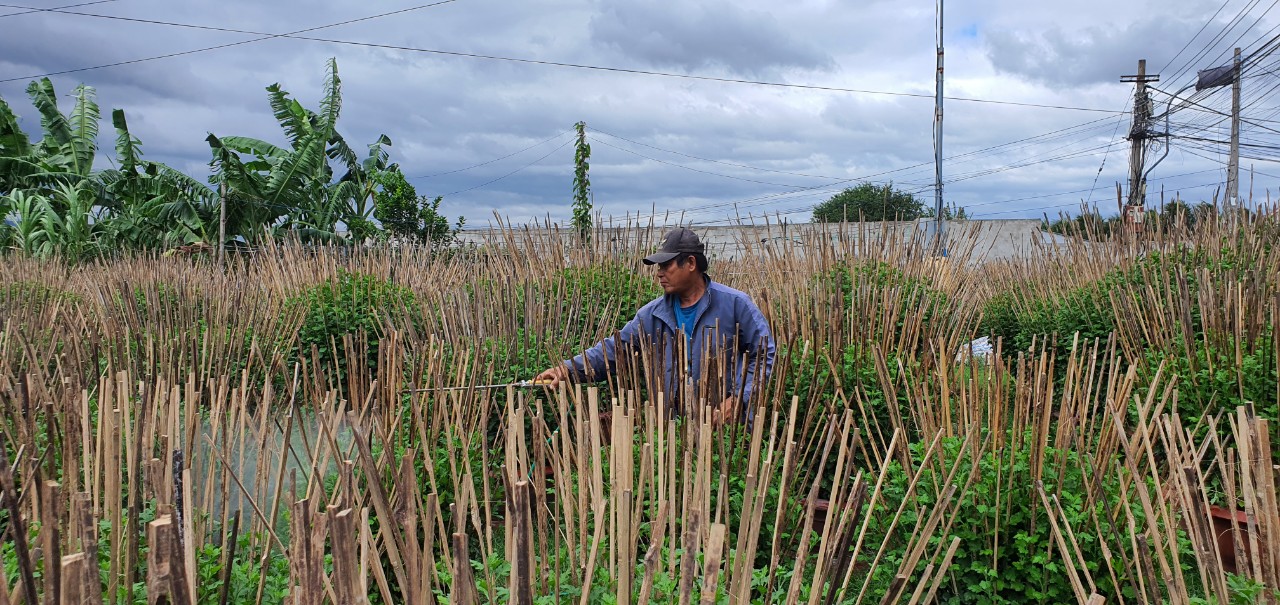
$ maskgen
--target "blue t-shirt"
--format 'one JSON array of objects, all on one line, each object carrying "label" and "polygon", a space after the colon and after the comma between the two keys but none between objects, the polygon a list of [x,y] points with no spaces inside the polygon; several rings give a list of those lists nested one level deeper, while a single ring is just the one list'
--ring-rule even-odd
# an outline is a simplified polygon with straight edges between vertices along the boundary
[{"label": "blue t-shirt", "polygon": [[677,298],[672,302],[673,312],[675,316],[678,327],[684,331],[690,342],[692,342],[697,312],[707,299],[705,294],[693,305],[686,308],[681,306],[679,299]]}]

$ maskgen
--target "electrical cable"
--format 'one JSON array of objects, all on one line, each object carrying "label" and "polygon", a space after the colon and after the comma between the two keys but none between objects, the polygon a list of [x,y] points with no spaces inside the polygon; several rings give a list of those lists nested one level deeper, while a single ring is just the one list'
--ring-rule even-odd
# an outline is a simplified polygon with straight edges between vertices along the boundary
[{"label": "electrical cable", "polygon": [[[119,66],[219,49],[274,38],[285,38],[380,49],[558,67],[716,82],[834,92],[934,99],[934,95],[893,91],[884,91],[804,84],[797,84],[700,75],[553,61],[422,48],[399,45],[332,39],[297,35],[299,34],[340,25],[457,1],[443,0],[436,3],[357,20],[280,34],[269,34],[247,30],[210,26],[48,9],[43,9],[52,12],[186,28],[261,36],[255,39],[175,53],[108,64],[14,78],[0,79],[0,83],[25,80]],[[1048,109],[1094,112],[1112,114],[1117,112],[1105,109],[963,97],[944,97],[945,100]]]},{"label": "electrical cable", "polygon": [[467,167],[433,174],[414,177],[410,177],[412,180],[433,178],[446,175],[467,171],[497,162],[520,154],[545,144],[573,131],[566,130],[554,136],[512,153]]},{"label": "electrical cable", "polygon": [[812,178],[835,180],[842,180],[846,177],[838,177],[801,173],[753,166],[700,157],[686,153],[643,143],[601,130],[593,127],[592,132],[604,135],[636,145],[701,161],[716,163],[728,166],[760,171]]},{"label": "electrical cable", "polygon": [[7,5],[0,5],[0,7],[4,7],[26,9],[19,12],[0,14],[0,18],[4,18],[43,12],[49,12],[72,8],[108,3],[118,1],[116,0],[96,0],[94,1],[68,5],[49,9],[45,9],[26,7],[14,7]]},{"label": "electrical cable", "polygon": [[502,180],[526,169],[544,160],[574,141],[569,140],[552,150],[552,151],[532,162],[496,178],[476,186],[444,194],[446,196],[450,196],[471,191],[482,188]]},{"label": "electrical cable", "polygon": [[590,135],[586,137],[602,145],[652,161],[686,170],[723,178],[737,180],[759,184],[797,189],[806,189],[805,186],[778,183],[763,181],[708,171],[678,164],[651,157],[640,153],[617,146]]},{"label": "electrical cable", "polygon": [[[321,30],[400,14],[452,3],[459,0],[440,0],[432,3],[350,20],[278,34],[269,34],[253,33],[261,37],[191,50],[88,67],[71,69],[15,78],[0,79],[0,84],[17,81],[38,79],[51,76],[68,74],[133,64],[193,54],[278,38],[294,38],[298,34]],[[35,9],[50,12],[76,14],[52,9]],[[200,29],[221,29],[210,27],[183,25]],[[105,15],[90,15],[95,17],[113,18]]]},{"label": "electrical cable", "polygon": [[1210,24],[1214,22],[1219,14],[1224,10],[1231,0],[1225,0],[1214,13],[1201,27],[1174,56],[1166,64],[1160,71],[1162,72],[1168,69],[1171,64],[1187,50],[1197,37],[1205,31]]}]

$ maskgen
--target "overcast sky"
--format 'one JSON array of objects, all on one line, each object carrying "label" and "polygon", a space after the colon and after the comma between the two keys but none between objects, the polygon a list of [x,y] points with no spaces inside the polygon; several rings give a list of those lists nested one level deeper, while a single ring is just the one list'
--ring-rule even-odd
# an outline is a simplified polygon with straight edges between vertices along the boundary
[{"label": "overcast sky", "polygon": [[[421,194],[444,195],[443,211],[481,227],[498,213],[518,223],[544,217],[563,222],[570,214],[574,122],[585,120],[592,145],[591,174],[595,206],[606,215],[673,213],[699,225],[782,211],[792,221],[808,220],[810,208],[843,187],[866,180],[887,181],[932,201],[936,4],[921,1],[745,0],[546,0],[530,2],[455,0],[428,7],[410,2],[115,0],[66,10],[279,35],[408,8],[414,10],[299,34],[331,40],[713,78],[916,95],[907,96],[691,79],[335,43],[206,30],[64,13],[41,12],[0,16],[0,95],[19,113],[29,134],[38,135],[39,121],[24,92],[34,75],[130,62],[51,77],[69,112],[71,90],[81,82],[95,87],[103,110],[103,147],[111,151],[110,108],[123,108],[149,159],[161,160],[204,180],[209,175],[206,134],[250,136],[283,143],[263,88],[276,81],[312,109],[319,103],[326,59],[336,57],[343,86],[342,134],[358,149],[385,133],[393,140],[392,155]],[[975,0],[946,6],[946,100],[944,198],[979,218],[1056,216],[1088,199],[1113,214],[1116,183],[1126,179],[1130,104],[1134,85],[1120,83],[1142,57],[1168,93],[1192,83],[1196,70],[1228,62],[1230,47],[1261,48],[1280,18],[1250,0],[1077,0],[1073,2]],[[1225,147],[1202,141],[1194,148],[1175,142],[1167,158],[1151,171],[1150,198],[1208,199],[1225,180]],[[1276,194],[1280,165],[1242,159],[1244,195],[1253,172],[1254,199]],[[1275,116],[1264,99],[1246,111],[1258,120],[1250,141],[1263,142]],[[1202,139],[1226,140],[1228,125],[1220,119],[1197,131]],[[1219,91],[1201,102],[1226,111],[1229,91]],[[29,1],[24,6],[53,9],[78,0]],[[1258,146],[1247,155],[1280,157]],[[1261,75],[1245,85],[1271,83]],[[1159,110],[1169,97],[1153,95]]]}]

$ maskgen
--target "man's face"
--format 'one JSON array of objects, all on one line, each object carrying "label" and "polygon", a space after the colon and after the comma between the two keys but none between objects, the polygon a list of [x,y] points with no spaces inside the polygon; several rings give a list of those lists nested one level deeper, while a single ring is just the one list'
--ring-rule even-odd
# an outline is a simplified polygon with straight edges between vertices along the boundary
[{"label": "man's face", "polygon": [[697,278],[696,262],[690,255],[673,259],[657,265],[657,276],[660,284],[666,294],[679,294],[688,290],[695,282]]}]

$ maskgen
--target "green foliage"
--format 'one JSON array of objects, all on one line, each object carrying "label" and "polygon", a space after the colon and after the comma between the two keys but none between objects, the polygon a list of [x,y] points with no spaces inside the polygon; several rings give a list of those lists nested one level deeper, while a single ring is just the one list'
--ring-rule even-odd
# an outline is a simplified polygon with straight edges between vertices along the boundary
[{"label": "green foliage", "polygon": [[1184,423],[1199,424],[1204,414],[1212,414],[1222,411],[1232,412],[1239,406],[1256,406],[1257,412],[1267,418],[1280,418],[1275,398],[1277,387],[1276,363],[1271,335],[1254,341],[1253,347],[1239,342],[1239,359],[1234,339],[1225,350],[1199,341],[1190,348],[1190,357],[1185,350],[1164,352],[1153,349],[1146,350],[1146,366],[1152,374],[1161,363],[1165,363],[1165,371],[1177,376],[1179,394],[1178,409]]},{"label": "green foliage", "polygon": [[73,292],[56,289],[41,281],[29,280],[11,282],[0,289],[0,308],[12,308],[24,307],[30,310],[38,310],[52,304],[59,304],[64,306],[78,304],[83,300],[79,295]]},{"label": "green foliage", "polygon": [[1056,234],[1080,237],[1087,240],[1096,239],[1104,239],[1115,233],[1119,232],[1123,225],[1123,219],[1119,216],[1103,217],[1097,210],[1085,211],[1073,217],[1064,215],[1052,221],[1047,219],[1042,220],[1041,229]]},{"label": "green foliage", "polygon": [[[953,204],[943,205],[941,217],[944,220],[966,220],[969,218],[964,207]],[[925,205],[921,217],[924,218],[935,218],[937,214],[934,205]]]},{"label": "green foliage", "polygon": [[[847,306],[852,307],[855,299],[866,291],[877,293],[892,289],[897,294],[896,309],[907,311],[923,308],[923,321],[927,326],[947,305],[947,295],[939,290],[926,278],[907,275],[900,269],[882,261],[861,261],[841,265],[820,276],[819,280],[838,287],[842,293]],[[907,313],[901,313],[895,323],[893,335],[877,333],[873,337],[880,338],[891,336],[896,343],[902,332]]]},{"label": "green foliage", "polygon": [[575,126],[577,137],[575,149],[575,165],[573,183],[574,196],[573,209],[573,228],[584,242],[589,238],[591,227],[592,198],[590,189],[589,168],[589,160],[591,152],[590,144],[586,142],[585,123],[580,121]]},{"label": "green foliage", "polygon": [[60,258],[67,261],[76,262],[94,258],[102,252],[101,235],[105,224],[94,208],[97,199],[90,185],[82,183],[73,186],[59,182],[48,196],[30,191],[17,191],[0,198],[0,205],[13,208],[16,224],[4,234],[12,247],[30,256],[41,258]]},{"label": "green foliage", "polygon": [[[1041,229],[1048,232],[1090,240],[1104,240],[1120,232],[1125,226],[1125,218],[1120,215],[1105,217],[1095,209],[1085,210],[1074,216],[1063,214],[1051,221],[1047,217],[1042,220]],[[1212,203],[1202,202],[1192,205],[1179,198],[1164,204],[1162,208],[1145,210],[1141,230],[1152,231],[1162,226],[1184,225],[1192,229],[1198,224],[1216,219],[1217,210]]]},{"label": "green foliage", "polygon": [[[1061,352],[1069,351],[1077,332],[1083,343],[1097,338],[1105,342],[1115,327],[1114,311],[1108,298],[1108,291],[1101,285],[1088,285],[1070,292],[1057,301],[1034,301],[1022,314],[1011,313],[1007,305],[1012,299],[1007,295],[988,304],[987,329],[994,335],[1004,338],[1006,351],[1028,350],[1034,342],[1043,342],[1045,336],[1052,339],[1050,344]],[[1010,316],[1017,316],[1016,321]]]},{"label": "green foliage", "polygon": [[383,147],[391,144],[390,139],[382,134],[369,148],[369,157],[362,162],[336,128],[341,108],[341,85],[335,60],[328,61],[323,96],[317,111],[308,110],[275,83],[267,87],[271,108],[289,143],[287,147],[280,147],[256,138],[208,136],[207,140],[213,153],[211,183],[227,186],[227,234],[251,239],[268,234],[297,236],[306,241],[338,242],[345,241],[337,235],[339,222],[348,225],[355,241],[369,236],[371,231],[369,201],[373,196],[376,183],[372,175],[389,168]]},{"label": "green foliage", "polygon": [[[230,568],[229,575],[223,563],[224,551],[215,544],[206,544],[196,549],[197,602],[216,602],[223,589],[225,575],[229,603],[247,603],[256,601],[258,587],[264,567],[260,562],[244,555],[251,552],[252,536],[243,533],[237,540],[236,558],[226,563]],[[265,566],[266,578],[263,602],[273,604],[286,602],[289,588],[289,567],[287,558],[277,556],[268,558]]]},{"label": "green foliage", "polygon": [[374,216],[382,225],[390,239],[437,248],[447,247],[456,241],[458,232],[462,227],[464,219],[460,216],[455,227],[451,228],[447,219],[438,211],[443,197],[430,198],[418,195],[415,189],[398,169],[378,172],[374,178],[379,187],[374,193]]},{"label": "green foliage", "polygon": [[892,183],[879,186],[869,182],[865,182],[853,187],[845,189],[814,208],[813,222],[901,221],[910,221],[921,217],[925,211],[924,204],[910,193],[893,188]]},{"label": "green foliage", "polygon": [[[1053,538],[1051,526],[1033,479],[1041,475],[1046,494],[1057,499],[1066,517],[1057,521],[1074,528],[1076,541],[1100,593],[1111,598],[1125,588],[1112,585],[1106,566],[1105,534],[1100,536],[1081,529],[1095,527],[1093,518],[1110,519],[1112,502],[1105,498],[1091,504],[1085,498],[1087,484],[1093,480],[1089,459],[1073,451],[1045,449],[1041,468],[1037,468],[1032,434],[1012,437],[1005,447],[988,452],[975,460],[961,438],[944,438],[933,460],[924,467],[913,498],[898,523],[900,528],[910,528],[924,522],[935,506],[953,506],[955,522],[948,535],[934,534],[926,552],[940,552],[955,536],[961,540],[950,568],[950,580],[941,584],[939,603],[1061,603],[1075,600],[1065,566],[1068,565]],[[898,505],[908,494],[911,477],[896,461],[891,463],[883,495],[872,520],[870,544],[879,544]],[[904,557],[910,532],[898,532],[891,538],[884,562],[873,573],[873,584],[882,595]],[[939,501],[945,494],[947,477],[956,463],[954,502]],[[911,444],[912,466],[921,466],[928,443]],[[1108,493],[1119,494],[1120,485],[1110,479],[1101,486]],[[1131,511],[1141,524],[1141,510]],[[921,561],[915,572],[920,573],[927,561]]]},{"label": "green foliage", "polygon": [[0,238],[25,254],[47,257],[56,255],[72,261],[94,258],[113,248],[149,249],[204,240],[212,192],[193,178],[160,163],[142,160],[141,144],[129,131],[123,110],[113,110],[111,119],[117,131],[116,150],[117,168],[94,171],[100,114],[92,87],[80,86],[73,92],[74,104],[70,114],[63,114],[57,104],[57,96],[49,79],[31,83],[27,92],[41,116],[43,138],[34,145],[17,126],[7,105],[0,101],[0,191],[7,195],[0,205],[4,218],[14,212],[16,225]]},{"label": "green foliage", "polygon": [[[1161,351],[1153,348],[1145,351],[1145,365],[1142,378],[1149,382],[1163,362],[1164,374],[1176,376],[1178,388],[1177,411],[1183,424],[1197,441],[1207,438],[1211,426],[1216,426],[1217,436],[1224,448],[1232,446],[1233,438],[1230,422],[1223,416],[1233,414],[1238,406],[1243,406],[1260,416],[1272,420],[1268,425],[1271,443],[1280,442],[1280,424],[1274,421],[1280,417],[1280,405],[1277,401],[1277,371],[1272,336],[1268,334],[1251,344],[1239,343],[1239,356],[1234,338],[1223,349],[1199,340],[1188,349]],[[1206,469],[1208,494],[1212,504],[1230,506],[1239,504],[1229,502],[1216,465],[1208,464]]]},{"label": "green foliage", "polygon": [[296,356],[311,359],[313,350],[318,356],[315,360],[326,368],[337,368],[337,377],[344,377],[348,371],[358,371],[348,367],[343,347],[343,336],[363,334],[369,338],[369,346],[364,371],[377,367],[378,357],[378,340],[385,332],[385,326],[415,321],[419,312],[417,301],[412,291],[375,276],[353,273],[340,269],[337,278],[314,286],[286,301],[286,314],[300,307],[304,310],[304,321],[298,333]]},{"label": "green foliage", "polygon": [[[561,306],[563,311],[571,311],[574,299],[589,301],[593,306],[592,314],[576,313],[576,321],[565,325],[567,335],[581,334],[585,331],[606,330],[610,332],[623,328],[640,308],[662,294],[662,289],[651,275],[639,273],[619,264],[605,264],[586,267],[570,267],[562,270],[563,290],[558,298],[547,303]],[[617,317],[612,325],[599,325],[594,318],[612,316]]]}]

